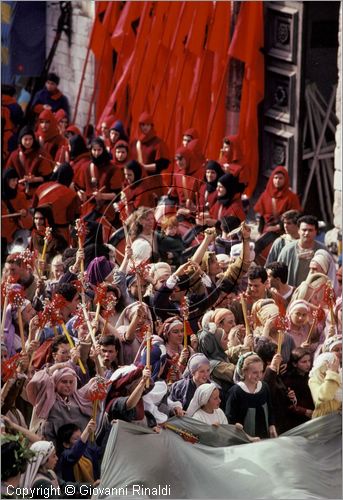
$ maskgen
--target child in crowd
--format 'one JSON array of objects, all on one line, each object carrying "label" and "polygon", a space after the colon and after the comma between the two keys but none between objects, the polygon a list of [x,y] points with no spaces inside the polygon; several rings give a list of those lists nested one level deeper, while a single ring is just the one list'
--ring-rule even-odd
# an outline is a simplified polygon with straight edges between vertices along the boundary
[{"label": "child in crowd", "polygon": [[99,462],[100,456],[98,446],[93,442],[91,442],[95,432],[96,422],[91,418],[82,433],[78,425],[74,423],[64,424],[58,429],[57,436],[57,454],[59,457],[57,465],[57,472],[64,481],[73,481],[92,483],[100,478],[100,471]]},{"label": "child in crowd", "polygon": [[171,265],[176,267],[183,263],[184,260],[182,254],[185,249],[184,243],[179,233],[178,224],[178,219],[174,216],[169,217],[162,218],[161,225],[162,235],[159,244],[159,252],[163,261],[165,261]]}]

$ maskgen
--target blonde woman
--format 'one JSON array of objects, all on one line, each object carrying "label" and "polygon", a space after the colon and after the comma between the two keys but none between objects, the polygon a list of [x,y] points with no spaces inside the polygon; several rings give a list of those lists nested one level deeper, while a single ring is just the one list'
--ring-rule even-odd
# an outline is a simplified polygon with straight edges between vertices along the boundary
[{"label": "blonde woman", "polygon": [[251,436],[260,438],[277,437],[277,434],[274,421],[274,416],[271,404],[271,399],[268,385],[262,381],[263,373],[263,362],[261,358],[253,352],[249,352],[240,356],[235,370],[234,379],[236,383],[229,391],[226,407],[226,415],[230,424],[235,424],[240,423],[243,427],[244,431]]}]

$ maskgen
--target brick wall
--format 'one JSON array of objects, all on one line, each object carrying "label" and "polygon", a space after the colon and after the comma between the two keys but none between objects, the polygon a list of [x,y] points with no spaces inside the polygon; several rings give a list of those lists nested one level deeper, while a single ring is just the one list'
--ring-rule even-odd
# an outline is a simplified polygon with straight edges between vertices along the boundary
[{"label": "brick wall", "polygon": [[342,118],[342,3],[340,7],[339,28],[339,37],[338,60],[338,84],[336,98],[336,113],[339,120],[339,123],[336,129],[336,138],[335,161],[335,169],[334,184],[335,194],[333,211],[334,209],[334,223],[336,228],[342,229],[342,122],[341,124]]},{"label": "brick wall", "polygon": [[[93,22],[94,12],[94,2],[86,1],[72,1],[72,44],[68,48],[68,42],[65,33],[63,33],[59,42],[56,53],[51,66],[51,71],[55,72],[60,76],[61,81],[59,86],[61,90],[69,99],[71,110],[71,117],[73,117],[74,109],[80,83],[84,61],[86,56],[89,38]],[[78,108],[78,112],[75,123],[82,131],[84,126],[87,122],[87,116],[93,88],[94,76],[94,59],[92,53],[90,53],[81,96]],[[55,2],[48,2],[47,7],[47,55],[52,45],[55,35],[55,31],[60,13],[59,5]],[[92,113],[90,122],[94,124],[94,118]]]}]

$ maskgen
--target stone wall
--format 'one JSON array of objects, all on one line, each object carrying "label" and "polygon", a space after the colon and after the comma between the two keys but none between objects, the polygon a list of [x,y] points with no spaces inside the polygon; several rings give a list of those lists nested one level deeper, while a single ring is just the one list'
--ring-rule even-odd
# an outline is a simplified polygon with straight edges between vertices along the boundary
[{"label": "stone wall", "polygon": [[[69,99],[71,111],[71,118],[73,117],[76,100],[80,84],[84,61],[86,57],[88,44],[93,22],[94,14],[94,2],[86,1],[72,1],[72,42],[69,48],[66,34],[62,33],[50,70],[57,73],[60,77],[61,81],[59,86],[61,90]],[[88,112],[94,85],[94,59],[92,53],[90,53],[76,119],[75,123],[82,131],[87,121]],[[60,8],[57,2],[47,2],[47,56],[54,41],[55,31],[60,13]],[[92,111],[90,123],[94,123],[94,115]]]},{"label": "stone wall", "polygon": [[342,122],[342,49],[342,3],[340,7],[339,28],[339,36],[338,59],[338,84],[336,98],[336,113],[339,120],[339,123],[336,129],[336,138],[335,161],[335,169],[334,184],[335,194],[333,211],[334,209],[334,223],[336,228],[342,229]]}]

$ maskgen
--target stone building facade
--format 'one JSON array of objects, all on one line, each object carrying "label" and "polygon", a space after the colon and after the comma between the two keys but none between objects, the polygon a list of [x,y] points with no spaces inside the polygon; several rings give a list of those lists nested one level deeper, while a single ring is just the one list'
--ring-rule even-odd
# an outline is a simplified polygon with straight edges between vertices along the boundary
[{"label": "stone building facade", "polygon": [[[66,34],[62,33],[50,70],[57,73],[61,77],[60,85],[60,89],[69,99],[71,111],[71,117],[73,117],[78,91],[80,85],[83,67],[93,23],[94,15],[94,2],[86,1],[72,1],[72,30],[71,45],[69,48]],[[94,58],[92,53],[90,52],[77,114],[74,124],[82,130],[86,123],[94,86]],[[55,35],[55,31],[60,13],[60,9],[57,2],[47,2],[47,30],[46,49],[48,54],[53,43]],[[94,123],[94,113],[93,109],[90,118],[90,123]]]}]

